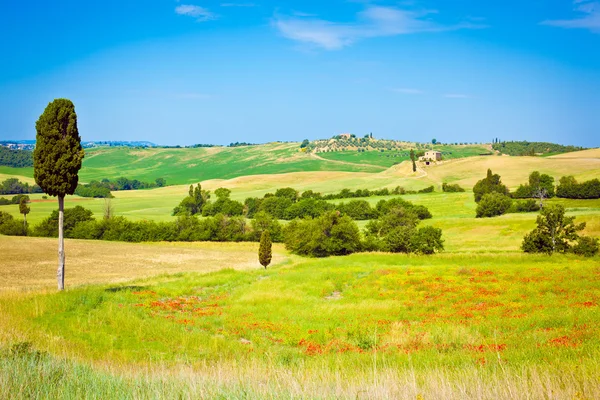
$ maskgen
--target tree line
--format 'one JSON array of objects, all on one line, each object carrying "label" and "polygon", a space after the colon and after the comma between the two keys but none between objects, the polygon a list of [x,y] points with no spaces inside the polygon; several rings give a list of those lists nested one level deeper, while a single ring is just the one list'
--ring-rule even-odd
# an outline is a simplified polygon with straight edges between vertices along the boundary
[{"label": "tree line", "polygon": [[492,146],[493,149],[505,154],[513,156],[534,156],[538,154],[564,153],[582,150],[586,148],[575,146],[566,146],[558,144],[546,142],[511,141],[507,142],[506,141],[500,142],[496,139]]},{"label": "tree line", "polygon": [[36,184],[30,185],[28,183],[24,183],[20,181],[16,178],[9,178],[0,183],[0,195],[9,194],[24,194],[39,193],[43,193],[42,188]]},{"label": "tree line", "polygon": [[86,184],[78,184],[74,194],[82,197],[105,198],[113,198],[111,191],[135,190],[156,188],[166,186],[166,180],[163,178],[158,178],[153,182],[145,182],[134,179],[129,179],[124,177],[120,177],[115,180],[103,179],[101,181],[93,180]]},{"label": "tree line", "polygon": [[[546,174],[542,174],[538,171],[534,171],[530,174],[528,183],[520,185],[515,192],[511,193],[506,185],[502,184],[500,175],[492,173],[491,169],[488,169],[487,176],[483,179],[477,182],[473,188],[474,198],[477,204],[476,217],[493,217],[512,212],[527,212],[538,211],[543,208],[545,199],[556,197],[576,199],[595,199],[600,198],[600,180],[596,179],[580,183],[572,176],[566,176],[561,178],[558,185],[554,187],[554,178]],[[525,199],[516,201],[512,199]]]},{"label": "tree line", "polygon": [[264,212],[280,220],[292,220],[298,218],[316,218],[327,212],[337,211],[355,220],[370,220],[378,217],[392,206],[401,206],[414,212],[421,219],[427,219],[433,217],[428,209],[420,205],[415,205],[409,202],[398,198],[387,200],[380,200],[374,208],[367,200],[353,200],[337,204],[333,204],[325,200],[353,197],[362,194],[366,195],[376,193],[380,195],[400,192],[397,188],[392,191],[385,189],[379,191],[359,190],[353,192],[345,189],[338,193],[324,196],[311,190],[300,193],[292,188],[280,188],[274,193],[267,193],[261,198],[255,197],[247,198],[243,203],[230,199],[231,190],[223,188],[216,189],[214,193],[216,200],[212,201],[210,191],[202,190],[200,183],[196,187],[190,186],[188,194],[172,212],[173,216],[200,215],[207,217],[223,214],[230,217],[243,215],[248,218],[254,218],[257,213]]}]

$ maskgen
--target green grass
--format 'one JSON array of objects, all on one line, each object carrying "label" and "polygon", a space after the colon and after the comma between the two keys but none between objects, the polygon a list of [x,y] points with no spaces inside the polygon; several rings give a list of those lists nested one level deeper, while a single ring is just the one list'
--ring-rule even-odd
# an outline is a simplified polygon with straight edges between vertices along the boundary
[{"label": "green grass", "polygon": [[[497,375],[517,377],[523,371],[556,371],[545,384],[559,391],[560,371],[581,371],[567,387],[573,397],[578,390],[589,399],[599,394],[593,383],[598,377],[600,342],[598,260],[566,256],[493,255],[439,255],[430,257],[378,254],[362,254],[321,260],[304,260],[294,265],[279,265],[267,270],[241,271],[225,270],[209,274],[180,274],[112,286],[87,286],[60,293],[3,296],[0,300],[0,313],[13,331],[17,329],[21,341],[30,341],[40,350],[86,363],[131,366],[165,365],[167,369],[182,365],[198,368],[233,368],[279,371],[319,376],[324,397],[334,396],[330,385],[340,379],[358,383],[393,374],[412,374],[418,382],[425,382],[438,369],[455,378],[467,370],[478,371],[480,378]],[[290,390],[295,383],[279,381],[277,388]],[[525,386],[532,376],[520,376]],[[250,391],[259,384],[247,381]]]}]

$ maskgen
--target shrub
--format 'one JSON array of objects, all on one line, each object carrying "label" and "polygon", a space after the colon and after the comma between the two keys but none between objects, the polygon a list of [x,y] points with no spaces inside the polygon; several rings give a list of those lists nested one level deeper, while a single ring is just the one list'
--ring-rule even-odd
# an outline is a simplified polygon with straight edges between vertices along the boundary
[{"label": "shrub", "polygon": [[444,183],[443,182],[442,187],[443,192],[449,192],[447,193],[458,192],[465,192],[465,189],[461,187],[461,186],[457,184],[452,184]]},{"label": "shrub", "polygon": [[560,179],[556,192],[557,197],[577,199],[596,199],[600,198],[600,179],[594,179],[579,184],[573,176],[565,176]]},{"label": "shrub", "polygon": [[347,216],[341,216],[339,212],[336,211],[327,213],[316,219],[312,220],[292,220],[284,229],[284,241],[287,249],[296,254],[315,257],[324,257],[332,255],[345,255],[360,251],[361,247],[360,236],[359,230],[355,222]]},{"label": "shrub", "polygon": [[594,238],[587,236],[580,236],[578,240],[576,245],[572,247],[572,252],[578,255],[582,255],[586,257],[590,257],[594,256],[599,253],[600,249],[599,238]]},{"label": "shrub", "polygon": [[540,210],[540,206],[535,200],[531,199],[524,200],[514,201],[511,207],[507,212],[512,213],[531,212],[535,212]]},{"label": "shrub", "polygon": [[367,201],[363,200],[352,200],[351,202],[338,204],[336,207],[337,210],[355,220],[369,220],[373,218],[376,218],[378,214],[376,210],[373,209]]},{"label": "shrub", "polygon": [[0,234],[10,236],[26,236],[27,232],[22,222],[15,220],[13,216],[5,212],[0,211]]},{"label": "shrub", "polygon": [[[82,222],[93,220],[93,212],[78,205],[72,208],[64,209],[64,234],[66,238],[71,238],[72,231],[76,225]],[[54,210],[49,217],[42,221],[39,225],[35,226],[33,232],[34,236],[49,237],[58,237],[58,221],[59,215],[58,210]]]},{"label": "shrub", "polygon": [[476,209],[476,217],[479,218],[488,217],[492,217],[505,214],[510,208],[512,204],[512,199],[505,195],[500,193],[493,192],[484,195],[478,205]]},{"label": "shrub", "polygon": [[263,232],[269,231],[271,240],[274,242],[283,242],[283,230],[281,225],[278,220],[274,218],[269,214],[265,212],[258,212],[251,221],[251,225],[252,229],[251,238],[252,240],[259,241]]},{"label": "shrub", "polygon": [[441,229],[429,226],[427,227],[419,228],[413,235],[411,238],[411,251],[417,253],[431,255],[436,251],[441,251],[445,248],[443,246],[442,233]]},{"label": "shrub", "polygon": [[418,191],[418,193],[430,193],[434,192],[434,185],[427,187]]}]

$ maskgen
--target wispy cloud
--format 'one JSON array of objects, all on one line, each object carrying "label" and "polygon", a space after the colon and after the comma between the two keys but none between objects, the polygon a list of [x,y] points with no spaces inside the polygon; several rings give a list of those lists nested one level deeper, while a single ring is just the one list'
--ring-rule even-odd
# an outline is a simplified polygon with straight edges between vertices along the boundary
[{"label": "wispy cloud", "polygon": [[232,2],[228,3],[221,3],[220,6],[223,7],[256,7],[257,5],[258,4],[247,2],[249,3],[239,3]]},{"label": "wispy cloud", "polygon": [[202,22],[216,19],[217,16],[206,8],[195,5],[180,5],[175,8],[175,12],[178,14],[195,18],[197,21]]},{"label": "wispy cloud", "polygon": [[349,23],[335,22],[317,18],[309,15],[305,17],[301,14],[296,13],[292,16],[276,16],[271,23],[284,37],[328,50],[337,50],[350,45],[361,39],[426,32],[437,32],[469,28],[482,28],[483,26],[469,22],[453,25],[441,25],[431,20],[430,16],[438,12],[430,10],[417,12],[404,10],[392,7],[374,6],[369,6],[356,15],[356,20]]},{"label": "wispy cloud", "polygon": [[418,89],[410,88],[391,88],[390,91],[403,94],[415,95],[419,95],[424,94],[424,91]]},{"label": "wispy cloud", "polygon": [[574,0],[574,11],[578,14],[577,18],[562,20],[548,20],[541,22],[542,25],[546,25],[564,28],[577,29],[586,29],[596,33],[600,33],[600,2],[587,0]]},{"label": "wispy cloud", "polygon": [[471,98],[471,96],[466,94],[454,93],[450,93],[448,94],[444,94],[443,97],[451,99],[464,99]]}]

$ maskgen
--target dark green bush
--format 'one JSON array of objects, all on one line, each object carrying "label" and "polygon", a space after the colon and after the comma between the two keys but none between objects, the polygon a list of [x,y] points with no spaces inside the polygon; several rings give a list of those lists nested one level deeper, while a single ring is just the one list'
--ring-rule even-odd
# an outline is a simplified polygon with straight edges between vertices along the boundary
[{"label": "dark green bush", "polygon": [[316,257],[324,257],[334,255],[347,255],[361,250],[361,245],[359,229],[354,221],[347,216],[341,216],[339,212],[335,211],[324,214],[318,218],[310,220],[292,220],[284,229],[284,241],[287,249],[295,254]]},{"label": "dark green bush", "polygon": [[587,236],[580,236],[576,244],[571,248],[572,252],[578,255],[582,255],[586,257],[590,257],[594,256],[598,254],[600,249],[599,238],[594,238]]},{"label": "dark green bush", "polygon": [[493,192],[484,195],[478,205],[476,209],[476,218],[492,217],[502,215],[506,213],[510,208],[512,204],[512,199],[506,195],[499,193]]},{"label": "dark green bush", "polygon": [[444,183],[443,182],[442,187],[443,192],[449,192],[447,193],[458,192],[465,192],[465,189],[461,187],[461,186],[457,184],[452,184]]}]

